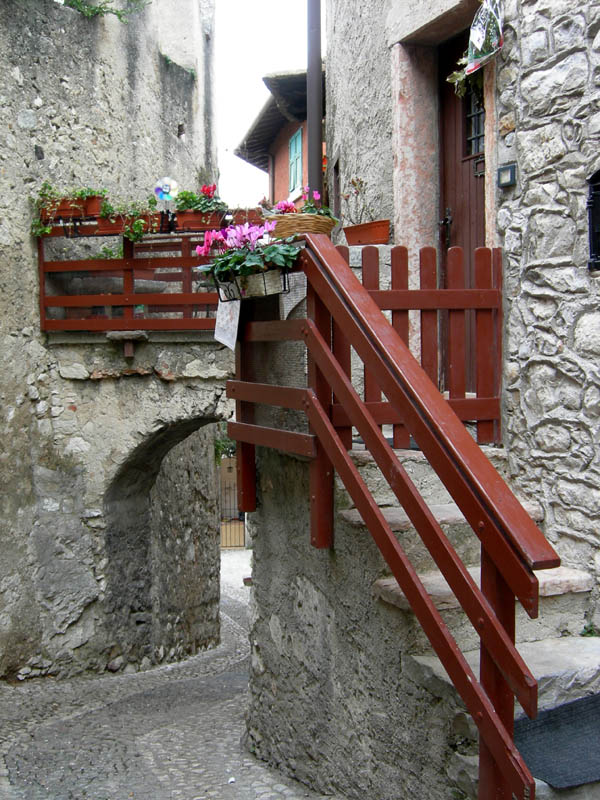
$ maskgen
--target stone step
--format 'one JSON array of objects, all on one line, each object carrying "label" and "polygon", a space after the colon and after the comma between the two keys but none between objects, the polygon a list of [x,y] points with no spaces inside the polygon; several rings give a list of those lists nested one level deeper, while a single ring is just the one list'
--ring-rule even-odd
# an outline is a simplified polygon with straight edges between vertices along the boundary
[{"label": "stone step", "polygon": [[[600,692],[600,637],[564,636],[519,645],[519,651],[538,682],[538,709],[553,708],[567,702]],[[453,751],[447,766],[449,785],[459,788],[468,800],[477,800],[477,730],[440,662],[435,656],[405,656],[403,663],[404,674],[412,682],[444,702],[437,708],[444,708],[448,718],[448,731],[461,745]],[[600,783],[594,783],[568,789],[554,790],[544,782],[536,779],[536,800],[596,800],[600,795]],[[479,649],[463,653],[475,674],[479,675]],[[516,704],[515,717],[523,716],[520,706]]]},{"label": "stone step", "polygon": [[[420,450],[394,450],[394,452],[409,476],[427,503],[436,505],[451,503],[452,498]],[[381,473],[369,451],[355,448],[350,453],[354,462],[378,504],[383,507],[397,505],[397,500]],[[506,480],[508,475],[507,456],[503,447],[481,446],[482,450],[498,471]],[[338,476],[339,507],[351,507],[352,504]]]},{"label": "stone step", "polygon": [[[589,595],[594,586],[594,577],[583,571],[561,566],[557,568],[535,572],[539,582],[540,612],[537,619],[530,619],[518,602],[516,606],[516,638],[518,642],[531,642],[558,636],[578,636],[584,627]],[[426,589],[460,647],[466,650],[478,647],[479,638],[441,573],[436,570],[419,575]],[[412,614],[408,601],[393,576],[379,579],[373,585],[374,596],[383,602],[393,606],[408,614]],[[426,652],[431,650],[428,640],[415,619],[415,627],[413,652]],[[480,586],[480,570],[478,566],[469,567],[469,573]]]},{"label": "stone step", "polygon": [[[466,521],[460,509],[453,503],[429,505],[431,511],[464,563],[468,565],[479,563],[481,546],[480,541]],[[382,513],[417,572],[435,571],[436,565],[403,509],[397,506],[381,508]],[[357,509],[338,510],[338,520],[354,528],[364,528],[364,523]],[[525,509],[536,522],[540,522],[543,517],[542,509],[537,503],[523,502]]]}]

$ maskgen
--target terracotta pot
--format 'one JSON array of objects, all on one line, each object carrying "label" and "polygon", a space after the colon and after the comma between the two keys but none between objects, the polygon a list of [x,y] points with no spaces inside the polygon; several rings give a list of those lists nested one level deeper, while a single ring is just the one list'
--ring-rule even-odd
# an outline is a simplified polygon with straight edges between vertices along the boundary
[{"label": "terracotta pot", "polygon": [[107,218],[97,218],[96,235],[111,235],[122,234],[125,228],[133,221],[140,219],[145,222],[144,234],[160,232],[161,223],[161,213],[152,213],[154,214],[141,215],[134,220],[130,217],[125,217],[118,215]]},{"label": "terracotta pot", "polygon": [[97,226],[96,233],[99,235],[111,235],[122,234],[125,222],[123,218],[119,216],[114,217],[104,218],[99,217],[97,220]]},{"label": "terracotta pot", "polygon": [[101,207],[104,200],[104,197],[100,195],[92,196],[85,199],[84,204],[84,213],[86,217],[98,217],[100,213]]},{"label": "terracotta pot", "polygon": [[345,227],[343,229],[347,242],[349,246],[359,245],[380,244],[387,244],[389,240],[390,220],[377,220],[371,222]]},{"label": "terracotta pot", "polygon": [[176,221],[177,219],[176,229],[186,231],[201,231],[219,229],[222,227],[224,216],[223,212],[203,212],[186,210],[186,211],[176,211]]},{"label": "terracotta pot", "polygon": [[81,218],[83,215],[84,203],[80,200],[68,198],[62,198],[62,199],[48,206],[42,206],[40,209],[40,218],[44,221],[52,221],[59,218],[66,219]]}]

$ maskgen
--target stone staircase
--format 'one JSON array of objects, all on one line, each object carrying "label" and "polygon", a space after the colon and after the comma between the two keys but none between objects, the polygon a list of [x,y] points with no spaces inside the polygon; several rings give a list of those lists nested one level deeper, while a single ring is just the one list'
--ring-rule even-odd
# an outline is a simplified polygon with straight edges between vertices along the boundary
[{"label": "stone staircase", "polygon": [[[517,638],[520,653],[539,682],[539,709],[552,708],[583,696],[600,693],[600,637],[581,637],[594,583],[594,577],[583,570],[562,566],[537,572],[540,588],[540,613],[537,619],[531,620],[517,602]],[[476,728],[414,616],[394,577],[382,576],[373,584],[373,597],[392,612],[402,615],[407,635],[404,643],[410,654],[403,657],[403,668],[411,681],[445,702],[445,706],[453,709],[450,729],[461,729],[451,747],[447,772],[449,784],[457,790],[453,797],[476,798],[478,766]],[[351,454],[355,463],[441,614],[476,674],[479,670],[479,639],[452,592],[380,473],[370,454],[363,449],[354,449]],[[396,451],[402,463],[475,580],[479,580],[480,542],[419,450]],[[539,799],[588,800],[600,797],[600,782],[570,789],[555,790],[541,781],[536,781],[536,795]],[[336,499],[339,519],[346,525],[359,530],[364,524],[340,483]],[[506,478],[506,455],[501,447],[483,447],[484,451],[499,472]],[[520,498],[524,506],[543,531],[543,514],[540,505]],[[517,703],[516,716],[523,713]]]}]

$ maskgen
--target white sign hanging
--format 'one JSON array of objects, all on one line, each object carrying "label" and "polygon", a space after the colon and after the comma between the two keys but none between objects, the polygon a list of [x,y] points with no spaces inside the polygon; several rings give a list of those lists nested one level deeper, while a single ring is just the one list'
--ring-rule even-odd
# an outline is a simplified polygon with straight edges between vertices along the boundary
[{"label": "white sign hanging", "polygon": [[233,351],[236,345],[238,329],[241,303],[240,299],[226,302],[219,301],[217,309],[216,323],[215,327],[214,338],[221,343]]}]

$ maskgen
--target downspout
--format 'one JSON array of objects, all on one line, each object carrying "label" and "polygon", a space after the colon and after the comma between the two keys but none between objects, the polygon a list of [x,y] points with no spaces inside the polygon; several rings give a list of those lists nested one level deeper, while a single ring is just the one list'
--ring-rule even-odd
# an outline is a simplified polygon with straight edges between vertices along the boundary
[{"label": "downspout", "polygon": [[323,109],[321,43],[321,0],[308,0],[307,7],[307,23],[308,27],[307,44],[307,133],[308,159],[308,182],[312,191],[317,190],[322,196],[322,131]]},{"label": "downspout", "polygon": [[268,162],[269,188],[269,201],[272,205],[276,202],[275,197],[275,188],[274,159],[273,154],[269,153],[267,154]]}]

